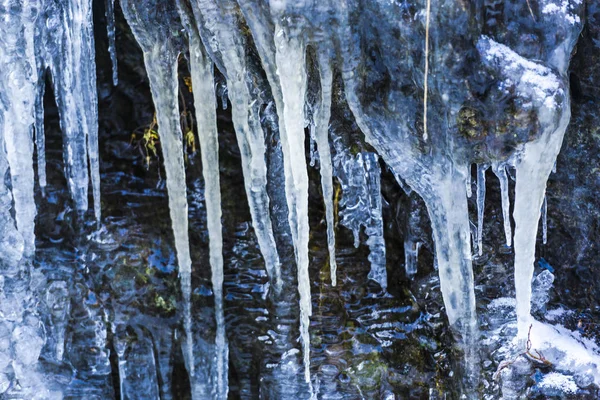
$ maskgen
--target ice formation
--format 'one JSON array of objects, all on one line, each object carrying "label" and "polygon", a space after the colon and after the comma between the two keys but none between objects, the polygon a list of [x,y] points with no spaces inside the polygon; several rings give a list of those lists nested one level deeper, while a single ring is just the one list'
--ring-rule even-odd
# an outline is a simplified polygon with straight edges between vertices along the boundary
[{"label": "ice formation", "polygon": [[[225,76],[253,225],[268,274],[276,291],[281,289],[281,267],[269,209],[265,136],[261,128],[262,98],[271,95],[275,106],[265,111],[277,120],[282,147],[288,220],[296,263],[300,310],[300,334],[306,382],[310,383],[310,335],[311,301],[309,267],[308,175],[305,154],[305,128],[312,123],[318,152],[325,209],[332,285],[336,285],[333,191],[333,172],[343,185],[341,223],[353,231],[358,246],[361,226],[365,228],[372,269],[369,276],[385,290],[387,279],[380,182],[379,157],[424,200],[431,220],[442,293],[449,322],[460,332],[471,367],[475,367],[476,312],[467,196],[471,197],[471,164],[477,163],[477,254],[483,255],[483,223],[485,200],[485,172],[490,164],[500,183],[506,245],[514,244],[515,258],[516,310],[521,339],[530,324],[533,266],[538,222],[543,212],[543,238],[546,242],[546,182],[555,162],[570,115],[567,70],[569,58],[581,26],[581,1],[541,0],[539,15],[553,30],[539,33],[544,39],[540,53],[521,48],[518,37],[482,31],[471,11],[462,7],[431,7],[431,1],[419,1],[411,7],[380,1],[367,5],[354,1],[293,2],[284,0],[121,0],[121,7],[143,53],[155,107],[167,181],[170,214],[183,295],[184,355],[195,398],[227,397],[228,356],[223,309],[223,247],[213,65]],[[43,101],[46,73],[51,76],[64,139],[65,176],[77,211],[88,209],[88,187],[91,180],[95,218],[100,219],[100,184],[98,146],[98,121],[91,0],[48,1],[38,0],[5,0],[0,6],[0,173],[10,175],[10,186],[0,179],[2,263],[13,263],[35,252],[34,147],[36,143],[39,186],[46,186],[43,120]],[[199,381],[198,365],[205,356],[194,343],[187,193],[178,94],[177,66],[181,56],[189,59],[203,166],[216,326],[211,385]],[[378,153],[338,147],[332,160],[329,135],[334,77],[342,82],[341,96],[368,144]],[[482,73],[491,94],[478,105],[471,87],[481,84],[466,75],[454,58],[465,49]],[[321,92],[311,122],[307,113],[308,50],[315,52]],[[118,83],[114,26],[114,0],[105,2],[114,85]],[[26,340],[41,341],[32,319],[11,331],[18,348]],[[408,240],[405,244],[406,274],[415,275],[420,242]],[[509,211],[508,167],[516,168],[513,241]],[[497,100],[511,103],[496,116],[484,115],[486,105],[493,108]],[[17,348],[17,374],[37,361],[21,356]],[[556,25],[563,40],[550,38]],[[269,87],[257,86],[264,72]],[[454,21],[449,31],[439,22]],[[59,359],[63,351],[58,344],[55,353]],[[14,203],[14,220],[7,208]]]},{"label": "ice formation", "polygon": [[377,282],[385,290],[387,286],[386,253],[383,232],[382,203],[380,189],[380,169],[377,155],[370,152],[361,152],[354,156],[347,151],[339,137],[335,139],[335,155],[334,159],[335,173],[341,184],[342,190],[342,198],[340,202],[340,223],[352,231],[354,238],[354,246],[358,247],[360,243],[360,234],[363,227],[367,238],[366,243],[369,247],[370,253],[368,257],[371,264],[371,270],[368,277]]}]

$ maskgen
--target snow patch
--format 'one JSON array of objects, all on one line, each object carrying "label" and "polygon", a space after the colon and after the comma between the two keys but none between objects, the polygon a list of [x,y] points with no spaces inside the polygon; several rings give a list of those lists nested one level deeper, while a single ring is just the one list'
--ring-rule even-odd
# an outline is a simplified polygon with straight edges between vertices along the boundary
[{"label": "snow patch", "polygon": [[545,375],[539,385],[540,388],[545,388],[556,389],[561,391],[567,394],[575,394],[578,389],[577,385],[571,376],[567,376],[560,373],[554,372]]}]

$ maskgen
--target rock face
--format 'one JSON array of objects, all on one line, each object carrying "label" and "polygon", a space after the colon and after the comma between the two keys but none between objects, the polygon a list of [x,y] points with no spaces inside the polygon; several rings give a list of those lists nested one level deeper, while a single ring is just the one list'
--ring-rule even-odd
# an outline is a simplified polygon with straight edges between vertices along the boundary
[{"label": "rock face", "polygon": [[[567,382],[569,395],[594,396],[598,380],[521,359],[503,373],[503,362],[514,356],[500,343],[518,337],[514,353],[543,326],[532,317],[549,320],[558,305],[570,309],[561,320],[578,343],[600,337],[594,321],[600,314],[596,230],[598,209],[595,168],[600,41],[600,5],[582,0],[419,0],[411,1],[161,0],[54,1],[11,0],[0,8],[0,44],[0,174],[0,259],[3,299],[16,306],[1,316],[0,394],[27,396],[39,389],[49,398],[88,396],[135,398],[143,392],[153,398],[257,398],[339,398],[437,395],[426,383],[435,377],[440,394],[476,396],[565,395],[552,382]],[[91,181],[95,218],[100,219],[100,166],[105,190],[104,218],[97,226],[84,215]],[[488,301],[516,297],[513,311],[498,314]],[[62,160],[56,134],[63,130]],[[65,263],[52,271],[53,258]],[[98,130],[103,162],[99,164]],[[65,171],[66,186],[56,171]]]}]

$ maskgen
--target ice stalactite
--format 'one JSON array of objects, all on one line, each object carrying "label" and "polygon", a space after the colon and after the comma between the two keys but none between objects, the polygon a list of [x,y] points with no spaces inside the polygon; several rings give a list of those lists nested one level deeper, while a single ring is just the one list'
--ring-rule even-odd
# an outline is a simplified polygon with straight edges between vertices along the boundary
[{"label": "ice stalactite", "polygon": [[405,240],[404,244],[405,260],[405,271],[408,277],[412,277],[417,274],[417,269],[419,253],[420,248],[422,244],[421,242],[410,240]]},{"label": "ice stalactite", "polygon": [[515,254],[515,282],[517,302],[517,320],[520,339],[525,339],[531,320],[530,312],[531,288],[535,256],[535,246],[540,216],[545,194],[546,183],[555,163],[570,116],[570,107],[567,88],[568,82],[564,76],[557,74],[545,66],[525,59],[505,46],[497,43],[486,37],[482,37],[477,45],[479,51],[485,61],[492,64],[501,71],[505,84],[513,87],[517,94],[528,101],[536,111],[540,126],[537,138],[524,144],[516,164],[516,181],[513,217],[515,221],[514,246]]},{"label": "ice stalactite", "polygon": [[286,198],[288,207],[288,220],[296,257],[300,311],[300,334],[303,350],[305,373],[305,382],[310,383],[310,346],[309,327],[312,311],[310,291],[310,281],[308,271],[308,243],[309,235],[308,212],[308,177],[305,157],[304,134],[305,120],[304,109],[307,77],[305,62],[306,46],[297,26],[288,26],[289,21],[285,15],[286,4],[273,2],[269,10],[250,0],[237,0],[251,32],[274,98],[278,117],[280,136],[283,154]]},{"label": "ice stalactite", "polygon": [[385,244],[383,234],[383,226],[380,178],[381,173],[377,154],[369,152],[360,152],[354,157],[344,145],[337,136],[334,142],[336,150],[336,154],[334,158],[335,172],[342,186],[342,198],[340,202],[340,223],[352,231],[354,236],[354,246],[359,247],[361,227],[364,227],[370,252],[368,258],[371,265],[371,270],[368,277],[376,282],[385,290],[387,289],[387,277]]},{"label": "ice stalactite", "polygon": [[112,81],[114,86],[118,86],[118,67],[116,46],[115,39],[115,0],[105,0],[105,13],[107,24],[107,31],[108,45],[112,66]]},{"label": "ice stalactite", "polygon": [[331,153],[329,142],[329,123],[331,114],[332,92],[332,73],[329,61],[325,56],[321,55],[319,62],[319,69],[321,92],[321,96],[319,101],[314,123],[314,136],[317,146],[320,165],[321,184],[325,206],[327,229],[327,237],[329,253],[329,260],[332,286],[336,286],[336,281],[337,265],[335,257],[335,236],[333,194],[333,171]]},{"label": "ice stalactite", "polygon": [[[179,52],[179,34],[175,35],[172,32],[178,29],[177,6],[172,2],[122,0],[121,4],[126,18],[144,54],[144,60],[150,83],[150,87],[157,114],[158,127],[166,174],[170,214],[173,231],[183,298],[183,319],[186,338],[183,352],[191,382],[194,386],[195,364],[191,314],[191,262],[188,232],[188,210],[182,136],[178,98],[178,89],[177,68]],[[154,18],[164,18],[163,22],[154,20]]]},{"label": "ice stalactite", "polygon": [[[469,237],[470,225],[467,210],[467,194],[465,189],[469,163],[452,159],[448,154],[454,150],[455,142],[450,138],[453,127],[440,122],[445,118],[432,118],[433,113],[456,113],[454,102],[459,101],[449,95],[447,105],[432,102],[428,109],[430,121],[428,143],[434,143],[430,147],[422,143],[423,132],[414,128],[421,125],[422,96],[407,95],[402,88],[402,75],[414,73],[403,69],[401,60],[406,52],[423,50],[423,38],[410,44],[398,39],[391,28],[396,24],[391,17],[392,10],[380,9],[364,10],[354,13],[350,2],[344,2],[338,7],[340,19],[339,23],[342,47],[342,75],[346,100],[358,126],[364,134],[366,141],[374,147],[390,168],[424,199],[432,223],[436,260],[439,270],[441,290],[450,324],[460,332],[469,370],[473,372],[477,367],[477,353],[474,348],[477,326],[471,252]],[[375,102],[364,94],[362,88],[371,82],[355,72],[369,65],[369,57],[363,57],[359,43],[379,43],[386,43],[386,52],[398,45],[398,51],[376,60],[377,69],[383,66],[389,75],[383,75],[384,79],[391,76],[398,80],[395,87],[385,94],[386,104]],[[468,15],[460,11],[450,18],[466,22],[453,25],[458,31],[469,30]],[[443,64],[444,47],[439,44],[432,58]],[[422,29],[424,23],[415,20],[415,27],[407,23],[406,30]],[[431,34],[439,40],[439,31],[435,29]],[[366,28],[360,28],[363,15]],[[444,11],[439,8],[432,10],[437,14]],[[439,83],[430,83],[430,87],[438,87]],[[391,115],[381,109],[394,110]],[[367,35],[367,39],[359,39],[361,34]],[[444,76],[455,71],[444,71]],[[372,74],[376,80],[378,72]]]},{"label": "ice stalactite", "polygon": [[477,229],[477,247],[478,255],[481,256],[483,255],[483,223],[485,204],[486,186],[486,182],[485,173],[487,169],[487,166],[478,164],[477,167],[477,214],[478,218]]},{"label": "ice stalactite", "polygon": [[509,188],[509,184],[508,177],[506,171],[506,167],[504,164],[494,163],[492,166],[493,171],[500,183],[501,199],[502,210],[504,229],[505,236],[506,242],[506,246],[510,247],[512,243],[512,231],[510,217],[510,207]]},{"label": "ice stalactite", "polygon": [[46,169],[45,141],[44,120],[44,106],[43,102],[45,93],[45,68],[38,66],[38,74],[37,91],[35,103],[35,138],[37,157],[37,168],[39,185],[43,196],[45,195],[45,188],[47,184]]},{"label": "ice stalactite", "polygon": [[548,196],[544,195],[544,198],[541,211],[542,225],[542,242],[543,244],[547,244],[547,197]]},{"label": "ice stalactite", "polygon": [[3,131],[4,129],[4,114],[0,112],[0,208],[0,266],[3,265],[11,266],[18,265],[23,256],[24,248],[24,242],[22,237],[17,230],[11,215],[12,198],[11,193],[5,184],[5,178],[8,172],[9,167],[5,147]]},{"label": "ice stalactite", "polygon": [[41,37],[36,39],[36,46],[40,46],[38,65],[49,67],[53,80],[53,85],[60,116],[60,123],[64,139],[64,147],[65,171],[69,188],[77,209],[82,212],[88,209],[88,185],[91,177],[94,202],[94,211],[96,218],[100,220],[100,189],[96,81],[95,56],[91,0],[77,0],[66,3],[44,3],[43,17],[38,18],[38,28]]},{"label": "ice stalactite", "polygon": [[517,312],[519,335],[522,339],[526,338],[528,328],[531,321],[530,313],[531,293],[531,282],[533,274],[535,255],[535,246],[541,210],[545,194],[546,183],[555,159],[558,154],[564,133],[569,120],[568,98],[564,98],[563,113],[556,131],[551,130],[535,142],[531,142],[526,145],[520,161],[516,166],[517,174],[515,193],[515,206],[513,214],[515,221],[515,235],[514,239],[515,259],[515,282],[517,302]]},{"label": "ice stalactite", "polygon": [[291,36],[283,27],[276,25],[274,36],[276,52],[275,58],[282,96],[282,110],[278,108],[282,146],[285,159],[290,160],[286,163],[286,192],[288,200],[289,220],[296,255],[298,275],[298,289],[300,296],[300,330],[303,349],[306,382],[310,382],[310,345],[309,328],[312,311],[310,288],[308,248],[309,236],[308,209],[308,178],[304,147],[304,107],[306,87],[305,48],[300,38]]},{"label": "ice stalactite", "polygon": [[364,158],[364,166],[366,178],[366,186],[369,202],[368,206],[370,223],[364,230],[368,237],[367,241],[370,251],[368,258],[371,265],[371,270],[368,277],[378,283],[385,292],[387,288],[386,253],[383,232],[382,204],[381,195],[381,171],[379,165],[379,157],[374,153],[367,153]]},{"label": "ice stalactite", "polygon": [[34,199],[33,138],[35,99],[37,77],[35,73],[34,33],[38,2],[24,2],[11,5],[12,9],[5,11],[0,24],[1,43],[0,50],[0,111],[3,115],[1,119],[0,133],[4,139],[11,180],[16,222],[16,226],[24,241],[24,252],[27,257],[33,255],[35,247],[34,225],[36,210]]},{"label": "ice stalactite", "polygon": [[472,194],[472,182],[471,173],[469,169],[467,176],[466,177],[466,189],[467,197],[470,198],[471,198]]},{"label": "ice stalactite", "polygon": [[214,78],[213,63],[208,57],[205,51],[196,27],[191,23],[184,9],[180,7],[182,20],[188,32],[192,83],[202,162],[202,169],[205,186],[205,198],[207,214],[207,224],[209,235],[210,258],[212,285],[215,302],[215,312],[216,330],[215,341],[216,375],[216,390],[213,394],[218,398],[227,398],[228,388],[228,349],[225,331],[225,323],[223,305],[223,250],[221,197],[219,171],[219,153],[216,107],[216,96],[214,88]]},{"label": "ice stalactite", "polygon": [[227,92],[232,105],[232,118],[241,155],[245,187],[254,228],[269,276],[277,290],[281,290],[280,273],[280,261],[275,242],[269,208],[269,198],[267,194],[267,170],[265,158],[265,140],[260,121],[260,93],[253,85],[256,73],[246,61],[247,42],[240,30],[240,22],[236,15],[236,3],[232,0],[217,1],[213,0],[204,0],[191,3],[198,30],[217,66],[227,79]]}]

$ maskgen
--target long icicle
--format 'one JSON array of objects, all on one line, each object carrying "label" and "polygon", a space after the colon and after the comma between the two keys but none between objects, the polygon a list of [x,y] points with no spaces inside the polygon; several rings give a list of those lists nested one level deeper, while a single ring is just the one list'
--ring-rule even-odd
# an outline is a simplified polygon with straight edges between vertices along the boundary
[{"label": "long icicle", "polygon": [[283,109],[278,108],[279,122],[285,128],[280,130],[284,158],[290,160],[286,165],[286,190],[288,201],[290,226],[296,254],[298,279],[298,289],[300,297],[300,331],[303,348],[305,372],[305,382],[310,383],[310,345],[309,328],[312,311],[310,289],[308,250],[309,234],[308,211],[308,177],[305,157],[304,110],[306,83],[305,56],[305,49],[299,38],[293,37],[286,37],[286,33],[280,26],[276,26],[274,36],[276,52],[275,56],[283,103]]},{"label": "long icicle", "polygon": [[424,90],[423,113],[423,140],[427,141],[428,137],[428,126],[427,122],[428,106],[428,84],[429,62],[429,42],[430,20],[431,0],[427,0],[426,5],[426,16],[425,39],[425,56],[424,77]]},{"label": "long icicle", "polygon": [[544,198],[541,211],[542,216],[542,240],[543,244],[547,244],[547,197],[545,194]]},{"label": "long icicle", "polygon": [[[248,85],[254,79],[248,76],[244,43],[244,39],[235,27],[239,23],[236,19],[235,4],[232,0],[199,0],[191,5],[197,21],[202,21],[205,29],[209,29],[217,39],[219,46],[211,50],[222,55],[221,71],[227,77],[228,94],[232,104],[232,118],[242,160],[242,172],[253,225],[268,274],[275,289],[281,291],[280,270],[280,262],[273,231],[269,207],[269,198],[267,192],[267,168],[265,158],[266,147],[260,119],[257,92],[253,92]],[[204,42],[215,43],[206,38]]]},{"label": "long icicle", "polygon": [[205,198],[207,214],[207,223],[209,235],[210,258],[212,282],[215,304],[216,336],[217,392],[218,398],[226,399],[228,391],[228,350],[225,332],[225,323],[223,307],[223,243],[221,217],[222,213],[219,172],[219,155],[218,134],[216,120],[216,97],[214,89],[213,66],[205,53],[199,36],[191,33],[190,38],[190,58],[193,93],[200,145],[202,162],[202,171],[205,184]]},{"label": "long icicle", "polygon": [[478,217],[477,232],[477,241],[478,255],[481,256],[483,255],[483,222],[485,202],[486,189],[485,185],[486,185],[485,173],[487,169],[487,166],[479,164],[477,166],[477,213]]},{"label": "long icicle", "polygon": [[92,4],[92,0],[81,0],[81,12],[84,17],[84,23],[78,33],[81,37],[81,46],[78,63],[80,69],[79,73],[82,89],[82,99],[85,106],[83,113],[84,127],[87,143],[87,153],[90,172],[89,172],[92,189],[94,207],[94,216],[99,224],[101,216],[100,168],[98,134],[98,102],[96,89],[97,85],[96,80],[95,46],[93,26]]},{"label": "long icicle", "polygon": [[508,178],[504,164],[497,164],[497,163],[493,165],[493,172],[497,177],[500,183],[502,211],[503,217],[504,229],[506,244],[509,248],[512,244],[512,233],[510,217],[510,209],[509,186]]},{"label": "long icicle", "polygon": [[[541,211],[545,194],[546,184],[559,151],[570,115],[566,111],[561,117],[560,123],[556,130],[548,132],[537,141],[527,143],[519,162],[516,166],[515,204],[513,214],[515,225],[514,247],[515,255],[515,287],[516,291],[518,336],[521,340],[525,340],[531,320],[530,309],[532,288],[531,283],[533,275],[535,255],[535,246]],[[569,111],[567,99],[565,109]]]},{"label": "long icicle", "polygon": [[[310,384],[310,346],[309,329],[311,310],[310,285],[308,270],[308,180],[306,163],[304,157],[304,117],[303,112],[306,75],[304,60],[304,50],[298,49],[297,38],[290,43],[286,41],[285,34],[279,25],[273,26],[262,22],[263,18],[250,0],[238,1],[246,21],[249,25],[275,101],[279,123],[279,130],[282,147],[285,179],[285,187],[288,210],[288,220],[295,250],[298,273],[298,290],[300,297],[300,327],[305,369],[305,381]],[[282,82],[288,83],[284,91]],[[289,71],[282,67],[285,66],[289,67]],[[290,92],[296,92],[293,97]],[[293,51],[289,50],[296,47]]]},{"label": "long icicle", "polygon": [[[156,4],[129,0],[121,0],[121,7],[137,41],[143,50],[144,62],[147,71],[158,123],[158,129],[164,161],[170,215],[179,270],[183,302],[183,322],[186,339],[183,353],[187,366],[190,382],[194,382],[195,370],[194,345],[192,331],[191,306],[191,261],[188,231],[188,211],[186,177],[184,164],[183,139],[180,122],[180,114],[178,97],[179,91],[177,72],[178,59],[177,38],[165,36],[164,29],[171,29],[157,23],[155,13],[150,11],[156,8]],[[170,24],[176,24],[176,10],[166,8],[173,14],[164,16],[170,20]]]},{"label": "long icicle", "polygon": [[44,118],[44,109],[45,81],[45,74],[44,70],[40,68],[38,72],[37,94],[35,104],[35,136],[37,156],[37,168],[39,185],[41,190],[42,196],[45,196],[45,190],[47,183],[46,166],[45,143]]},{"label": "long icicle", "polygon": [[17,228],[24,241],[24,256],[33,256],[35,249],[34,223],[36,212],[34,197],[33,140],[32,134],[35,120],[36,66],[34,51],[34,21],[29,18],[28,14],[33,5],[26,2],[20,12],[8,13],[0,26],[0,31],[7,46],[2,49],[3,56],[0,62],[0,86],[4,88],[0,101],[0,111],[3,115],[0,134],[4,139],[10,171],[16,223]]},{"label": "long icicle", "polygon": [[115,32],[115,13],[114,15],[115,0],[105,0],[105,14],[107,23],[107,27],[108,47],[112,65],[112,77],[113,85],[116,86],[118,85],[118,66],[116,49]]},{"label": "long icicle", "polygon": [[337,267],[335,253],[335,248],[333,190],[333,171],[328,132],[331,112],[332,90],[332,72],[327,59],[321,55],[319,62],[319,68],[321,84],[321,93],[320,106],[316,120],[315,138],[317,143],[320,163],[321,183],[325,207],[327,227],[327,235],[329,254],[330,271],[332,286],[336,286],[337,279],[336,278]]}]

